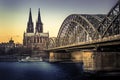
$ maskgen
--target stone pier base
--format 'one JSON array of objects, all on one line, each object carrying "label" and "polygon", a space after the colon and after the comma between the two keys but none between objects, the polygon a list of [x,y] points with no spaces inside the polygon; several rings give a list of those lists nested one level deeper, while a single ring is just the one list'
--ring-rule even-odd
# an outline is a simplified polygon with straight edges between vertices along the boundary
[{"label": "stone pier base", "polygon": [[84,71],[85,70],[100,71],[105,71],[116,70],[120,70],[120,52],[101,52],[87,51],[76,51],[71,53],[71,57],[73,61],[82,62],[83,62]]},{"label": "stone pier base", "polygon": [[60,53],[50,52],[49,55],[49,60],[50,62],[54,62],[61,61],[70,60],[74,62],[82,62],[83,64],[83,66],[84,70],[88,71],[92,70],[93,71],[105,71],[116,70],[120,70],[120,52],[103,52],[87,51],[74,51],[70,53]]},{"label": "stone pier base", "polygon": [[70,54],[68,53],[60,53],[50,52],[49,55],[49,61],[52,62],[63,61],[70,60]]}]

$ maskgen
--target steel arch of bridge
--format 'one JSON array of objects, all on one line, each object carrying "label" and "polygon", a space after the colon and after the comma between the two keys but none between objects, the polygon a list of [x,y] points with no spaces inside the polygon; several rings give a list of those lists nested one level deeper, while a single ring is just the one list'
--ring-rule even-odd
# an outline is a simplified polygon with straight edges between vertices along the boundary
[{"label": "steel arch of bridge", "polygon": [[56,37],[52,37],[48,39],[50,40],[49,41],[48,48],[51,48],[56,47]]},{"label": "steel arch of bridge", "polygon": [[[73,14],[69,16],[64,20],[64,21],[60,29],[57,37],[58,41],[57,42],[57,46],[62,46],[71,44],[79,42],[84,42],[89,41],[94,39],[94,36],[92,35],[96,34],[93,32],[97,32],[96,38],[100,38],[101,36],[97,30],[94,26],[93,24],[95,23],[91,23],[86,17],[79,14]],[[98,23],[100,23],[99,20],[96,19],[97,24]],[[90,15],[85,15],[88,17],[90,17]],[[92,17],[93,18],[95,19],[96,18]]]},{"label": "steel arch of bridge", "polygon": [[57,37],[54,42],[54,46],[53,46],[50,48],[57,47],[68,45],[75,44],[81,42],[87,42],[96,40],[105,38],[110,36],[119,35],[120,35],[120,0],[119,0],[115,6],[111,9],[107,15],[96,15],[80,14],[82,15],[78,14],[73,14],[68,16],[63,22],[58,33]]},{"label": "steel arch of bridge", "polygon": [[[102,38],[106,37],[120,34],[120,0],[118,0],[118,1],[115,6],[111,9],[107,15],[98,26],[97,30],[99,31],[102,36]],[[96,33],[97,33],[97,32],[96,31]]]}]

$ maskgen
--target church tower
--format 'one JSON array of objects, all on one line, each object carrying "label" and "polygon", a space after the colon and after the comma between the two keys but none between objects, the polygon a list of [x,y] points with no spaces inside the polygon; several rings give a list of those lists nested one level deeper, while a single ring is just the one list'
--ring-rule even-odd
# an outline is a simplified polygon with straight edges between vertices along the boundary
[{"label": "church tower", "polygon": [[47,46],[49,38],[49,33],[43,33],[43,25],[41,19],[40,10],[39,8],[38,13],[37,18],[38,16],[36,24],[35,31],[34,30],[34,25],[32,20],[32,16],[31,9],[30,7],[29,15],[29,19],[28,20],[26,32],[24,32],[23,37],[23,44],[25,47],[30,49],[34,51],[45,52],[45,51],[47,48]]},{"label": "church tower", "polygon": [[37,33],[43,33],[43,24],[42,24],[40,12],[40,8],[39,7],[38,14],[38,19],[36,23],[36,29],[35,33],[39,32]]},{"label": "church tower", "polygon": [[34,33],[34,28],[32,20],[32,16],[31,9],[30,7],[29,18],[27,25],[27,29],[26,32],[29,33]]}]

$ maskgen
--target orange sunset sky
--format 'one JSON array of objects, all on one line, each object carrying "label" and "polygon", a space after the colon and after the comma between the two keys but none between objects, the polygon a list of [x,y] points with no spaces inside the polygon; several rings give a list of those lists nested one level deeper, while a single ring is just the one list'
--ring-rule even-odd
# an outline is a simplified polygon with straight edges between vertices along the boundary
[{"label": "orange sunset sky", "polygon": [[29,14],[29,8],[33,9],[32,10],[32,17],[34,24],[34,28],[35,26],[38,15],[38,8],[40,8],[42,23],[43,21],[43,26],[44,32],[49,32],[51,38],[52,37],[56,37],[58,33],[60,27],[62,23],[67,16],[71,14],[107,14],[110,9],[114,6],[117,1],[118,0],[0,0],[0,42],[7,42],[10,40],[11,36],[15,42],[16,43],[22,43],[23,38],[23,34],[25,30],[26,31]]}]

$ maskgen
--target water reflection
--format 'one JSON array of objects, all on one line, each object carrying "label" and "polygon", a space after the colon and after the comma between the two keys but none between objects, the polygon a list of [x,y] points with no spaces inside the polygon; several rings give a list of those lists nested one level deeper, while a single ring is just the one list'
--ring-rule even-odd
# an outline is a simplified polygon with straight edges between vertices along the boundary
[{"label": "water reflection", "polygon": [[73,79],[72,78],[77,76],[81,74],[82,71],[81,64],[77,63],[78,64],[70,63],[56,63],[40,62],[25,62],[27,63],[19,62],[1,62],[0,65],[0,80],[75,80]]}]

